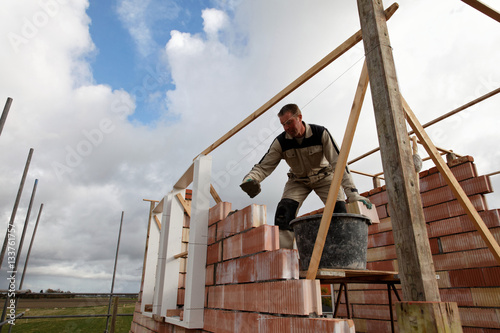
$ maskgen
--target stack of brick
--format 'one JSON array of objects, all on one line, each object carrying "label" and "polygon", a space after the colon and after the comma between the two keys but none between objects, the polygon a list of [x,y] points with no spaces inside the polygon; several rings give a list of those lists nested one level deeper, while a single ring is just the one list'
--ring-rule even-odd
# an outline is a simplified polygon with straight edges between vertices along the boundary
[{"label": "stack of brick", "polygon": [[[435,167],[420,173],[420,189],[431,249],[442,301],[458,303],[464,333],[481,333],[498,332],[500,328],[500,267],[482,239],[473,224],[455,198],[441,175]],[[369,226],[367,269],[398,271],[398,266],[386,191],[384,186],[362,194],[368,197],[376,207],[381,223]],[[388,308],[388,295],[384,285],[357,285],[350,285],[349,299],[357,332],[375,332],[390,331],[390,316]],[[488,210],[484,194],[493,192],[488,176],[478,176],[473,160],[469,155],[452,161],[448,165],[455,176],[497,241],[500,241],[500,213],[498,209]],[[346,315],[345,305],[341,305],[339,314]]]},{"label": "stack of brick", "polygon": [[[297,250],[279,249],[279,237],[278,226],[266,225],[266,206],[252,205],[231,213],[231,203],[221,202],[209,210],[204,323],[203,330],[188,330],[160,321],[156,321],[141,314],[137,305],[131,330],[132,333],[168,332],[221,333],[247,332],[276,333],[319,333],[324,332],[355,333],[353,321],[344,319],[318,318],[322,313],[321,295],[319,280],[311,280],[299,279],[299,267]],[[181,310],[184,303],[185,277],[184,263],[181,259],[177,304]],[[189,223],[185,223],[183,239],[187,239],[187,227]]]},{"label": "stack of brick", "polygon": [[231,208],[229,203],[221,203],[210,209],[208,241],[205,320],[204,330],[208,332],[269,332],[277,333],[300,332],[354,332],[354,326],[351,320],[312,318],[322,313],[319,281],[299,279],[298,254],[296,250],[279,249],[279,235],[277,226],[266,225],[266,206],[252,205],[225,217]]}]

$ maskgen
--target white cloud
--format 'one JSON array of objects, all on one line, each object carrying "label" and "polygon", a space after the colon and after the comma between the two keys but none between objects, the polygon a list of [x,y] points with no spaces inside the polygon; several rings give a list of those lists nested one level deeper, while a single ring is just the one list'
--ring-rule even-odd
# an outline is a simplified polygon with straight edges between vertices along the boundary
[{"label": "white cloud", "polygon": [[[33,289],[47,289],[45,275],[66,277],[60,281],[71,287],[49,286],[67,290],[77,285],[74,281],[78,276],[104,280],[109,279],[114,257],[120,212],[125,211],[118,277],[130,281],[122,288],[138,288],[143,255],[148,204],[141,199],[160,199],[183,173],[196,155],[254,111],[360,28],[355,3],[322,1],[313,6],[303,1],[263,1],[225,2],[232,7],[225,13],[222,7],[202,12],[204,31],[190,33],[179,29],[171,31],[170,40],[161,49],[176,89],[163,92],[168,114],[153,126],[147,127],[127,120],[137,104],[130,95],[142,91],[147,99],[150,83],[147,79],[164,72],[146,73],[144,81],[132,93],[94,84],[87,57],[95,51],[88,28],[89,18],[84,14],[88,1],[72,1],[57,7],[57,11],[16,49],[8,38],[0,39],[1,54],[0,101],[13,96],[14,102],[0,141],[0,203],[2,220],[8,221],[28,151],[33,146],[35,152],[16,223],[22,223],[34,178],[40,179],[34,212],[42,201],[45,205],[30,263],[32,275],[27,281]],[[500,76],[498,65],[500,38],[496,22],[461,4],[450,0],[437,3],[428,1],[405,1],[388,25],[402,92],[423,123],[499,86]],[[363,48],[361,43],[212,153],[214,184],[223,200],[231,201],[235,210],[252,203],[267,204],[270,224],[286,178],[286,168],[284,164],[262,184],[263,192],[252,201],[238,188],[241,179],[266,151],[271,141],[281,130],[275,114],[285,102],[295,102],[304,107],[304,120],[326,125],[340,144],[360,71]],[[476,158],[480,173],[498,171],[500,164],[495,144],[498,140],[496,114],[497,96],[448,122],[428,128],[429,135],[439,145]],[[149,20],[155,2],[124,0],[118,4],[122,19],[145,55],[156,48]],[[35,3],[8,1],[0,14],[0,31],[23,35],[23,24],[45,10]],[[370,96],[367,96],[350,157],[357,156],[378,146]],[[382,172],[378,155],[352,167],[370,173]],[[493,179],[497,193],[487,196],[491,207],[499,207],[500,183]],[[360,190],[370,188],[372,180],[359,176],[354,176]],[[312,195],[301,212],[319,208],[321,203]],[[91,292],[94,283],[81,280],[78,289]],[[174,115],[176,122],[168,121]]]}]

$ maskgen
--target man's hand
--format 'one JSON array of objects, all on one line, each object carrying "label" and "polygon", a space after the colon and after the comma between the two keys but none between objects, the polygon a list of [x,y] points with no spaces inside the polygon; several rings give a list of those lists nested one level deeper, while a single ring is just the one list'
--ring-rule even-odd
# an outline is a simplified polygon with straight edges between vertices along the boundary
[{"label": "man's hand", "polygon": [[359,195],[357,191],[348,191],[348,198],[347,200],[349,203],[357,201],[361,201],[368,209],[371,209],[372,208],[372,204],[369,199]]},{"label": "man's hand", "polygon": [[243,182],[240,186],[244,192],[245,191],[250,197],[251,198],[253,198],[260,193],[261,189],[260,183],[255,180],[248,178]]}]

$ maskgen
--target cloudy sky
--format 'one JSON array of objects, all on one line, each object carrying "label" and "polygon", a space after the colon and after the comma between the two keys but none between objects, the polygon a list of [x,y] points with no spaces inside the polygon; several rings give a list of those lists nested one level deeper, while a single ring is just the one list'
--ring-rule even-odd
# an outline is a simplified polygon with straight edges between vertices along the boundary
[{"label": "cloudy sky", "polygon": [[[0,102],[2,107],[9,96],[14,100],[0,140],[0,225],[1,237],[10,218],[29,149],[34,148],[33,158],[15,223],[19,232],[24,222],[34,180],[39,180],[28,231],[31,235],[41,202],[44,206],[24,286],[35,291],[50,288],[82,292],[109,292],[121,213],[125,211],[115,290],[136,293],[139,289],[149,204],[142,199],[161,199],[190,165],[193,158],[358,30],[360,25],[355,1],[242,0],[112,0],[51,0],[29,1],[5,0],[0,13]],[[500,24],[458,0],[402,0],[398,11],[388,24],[401,91],[421,122],[425,123],[500,86]],[[364,55],[363,46],[359,44],[260,118],[212,153],[214,185],[223,200],[232,202],[234,209],[240,209],[252,203],[267,205],[270,224],[280,197],[287,169],[284,163],[262,184],[263,192],[251,200],[238,187],[242,178],[266,151],[271,141],[281,130],[275,114],[283,104],[293,102],[302,107],[305,121],[326,125],[340,144],[342,140]],[[427,129],[436,146],[474,157],[481,175],[500,170],[499,94],[461,114]],[[350,154],[350,160],[378,146],[371,99],[368,93]],[[379,154],[350,166],[354,170],[374,174],[382,171]],[[490,178],[498,192],[486,195],[490,208],[500,208],[500,175]],[[322,203],[312,195],[301,208],[301,213],[320,208]],[[362,192],[371,188],[371,179],[355,175],[355,181]],[[28,235],[23,249],[25,254],[30,239]],[[484,1],[497,6],[494,0]]]}]

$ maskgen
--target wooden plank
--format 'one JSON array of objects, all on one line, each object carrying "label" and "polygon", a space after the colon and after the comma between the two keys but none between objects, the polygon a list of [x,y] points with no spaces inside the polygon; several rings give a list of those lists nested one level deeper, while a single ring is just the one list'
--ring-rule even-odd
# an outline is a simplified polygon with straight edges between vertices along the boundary
[{"label": "wooden plank", "polygon": [[356,127],[369,81],[366,61],[362,69],[360,80],[359,80],[353,104],[351,110],[336,166],[334,172],[334,176],[330,188],[314,247],[309,266],[306,279],[316,279],[316,276],[330,224],[335,204],[340,187],[354,135]]},{"label": "wooden plank", "polygon": [[188,204],[187,202],[181,194],[182,193],[178,193],[176,196],[179,201],[183,207],[185,211],[188,215],[189,216],[191,216],[191,208]]},{"label": "wooden plank", "polygon": [[382,1],[376,0],[357,0],[370,80],[370,85],[387,191],[394,236],[404,297],[404,299],[414,301],[440,301],[440,296],[435,274],[420,194],[417,185],[419,180],[414,168],[409,139],[406,127],[390,40],[386,22],[383,13]]},{"label": "wooden plank", "polygon": [[176,259],[181,258],[184,258],[188,256],[188,251],[185,251],[180,253],[176,255],[174,255],[175,260]]},{"label": "wooden plank", "polygon": [[474,8],[493,19],[500,23],[500,13],[495,10],[482,2],[477,0],[461,0],[465,3]]},{"label": "wooden plank", "polygon": [[[334,50],[305,72],[276,95],[246,118],[232,129],[203,151],[199,155],[207,155],[215,149],[233,136],[245,127],[279,102],[303,84],[354,46],[361,41],[362,37],[361,31],[358,31],[349,38]],[[388,20],[392,16],[399,7],[398,3],[393,3],[385,12],[385,16]]]},{"label": "wooden plank", "polygon": [[406,101],[401,97],[404,108],[407,115],[407,120],[422,144],[445,180],[460,204],[474,224],[488,247],[498,262],[500,263],[500,247],[479,214],[474,207],[470,200],[449,168],[442,158],[416,117]]},{"label": "wooden plank", "polygon": [[212,196],[216,203],[217,204],[222,202],[221,198],[220,197],[215,189],[211,183],[210,185],[210,192]]},{"label": "wooden plank", "polygon": [[154,218],[156,223],[159,230],[161,230],[161,223],[157,216],[155,214]]}]

